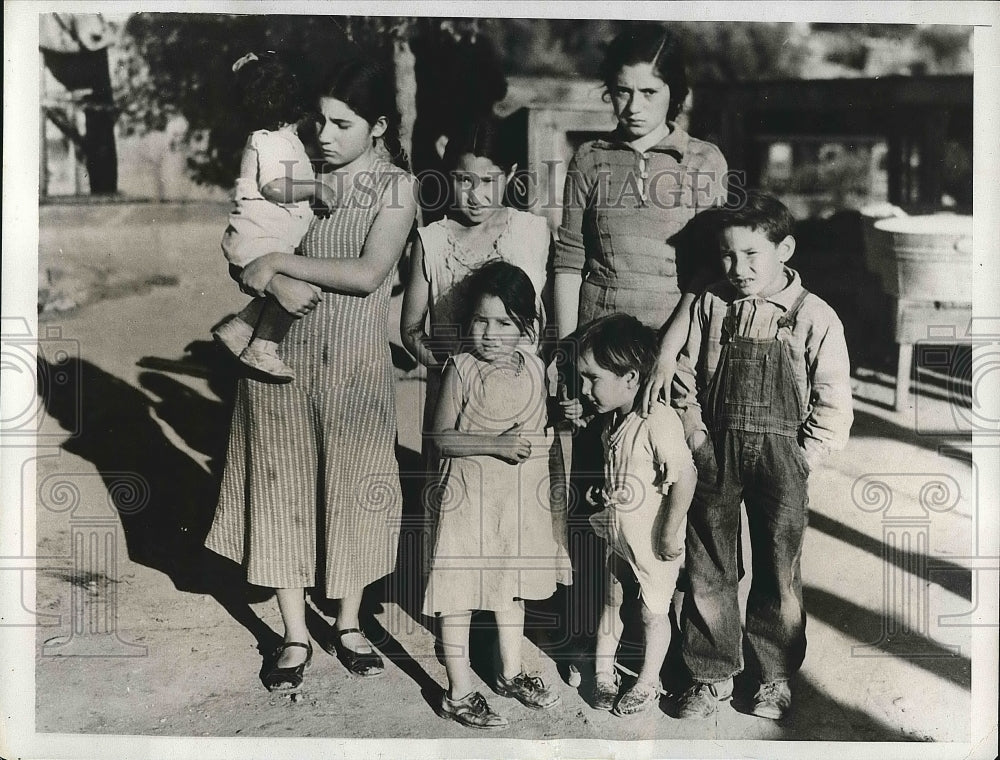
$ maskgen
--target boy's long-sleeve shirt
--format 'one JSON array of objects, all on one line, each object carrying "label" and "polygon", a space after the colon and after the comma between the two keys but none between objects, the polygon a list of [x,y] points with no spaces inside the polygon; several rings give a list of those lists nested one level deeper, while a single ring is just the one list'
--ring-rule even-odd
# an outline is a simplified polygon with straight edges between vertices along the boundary
[{"label": "boy's long-sleeve shirt", "polygon": [[[841,449],[846,443],[853,418],[849,358],[842,324],[832,307],[810,292],[801,306],[796,321],[787,337],[797,388],[807,415],[800,428],[800,441],[809,462],[815,462],[831,451]],[[703,405],[721,356],[723,321],[731,308],[734,312],[734,327],[741,337],[763,339],[775,336],[779,319],[793,306],[803,289],[798,273],[786,267],[787,286],[770,297],[751,296],[740,298],[729,281],[721,281],[709,287],[694,303],[689,334],[678,360],[672,391],[672,404],[680,414],[687,438],[697,429],[708,430],[703,415]]]}]

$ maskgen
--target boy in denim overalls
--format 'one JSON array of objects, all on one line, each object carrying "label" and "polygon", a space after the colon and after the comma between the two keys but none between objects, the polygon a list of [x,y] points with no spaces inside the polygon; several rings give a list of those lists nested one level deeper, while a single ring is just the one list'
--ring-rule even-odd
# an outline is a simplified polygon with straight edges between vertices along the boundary
[{"label": "boy in denim overalls", "polygon": [[784,265],[794,252],[793,219],[785,205],[769,194],[751,190],[741,208],[713,210],[726,279],[709,287],[694,303],[688,339],[680,356],[672,392],[698,471],[698,485],[688,518],[686,546],[690,590],[683,607],[683,656],[694,682],[680,700],[680,718],[709,718],[732,693],[733,676],[743,670],[741,621],[738,603],[740,504],[745,501],[751,545],[753,578],[746,609],[746,632],[749,648],[760,665],[761,685],[754,698],[753,714],[773,719],[783,718],[792,703],[788,681],[803,662],[806,644],[799,561],[807,519],[809,473],[828,452],[844,447],[853,418],[848,356],[842,324],[831,307],[802,287],[798,273]]}]

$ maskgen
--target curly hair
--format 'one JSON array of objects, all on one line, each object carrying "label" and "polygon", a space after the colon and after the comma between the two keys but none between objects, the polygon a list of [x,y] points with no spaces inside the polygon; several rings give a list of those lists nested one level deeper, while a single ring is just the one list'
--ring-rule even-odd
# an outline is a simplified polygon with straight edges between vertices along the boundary
[{"label": "curly hair", "polygon": [[301,90],[297,77],[279,53],[268,51],[263,53],[257,53],[243,62],[235,72],[236,81],[246,119],[252,129],[264,129],[275,130],[283,124],[297,123],[305,113]]}]

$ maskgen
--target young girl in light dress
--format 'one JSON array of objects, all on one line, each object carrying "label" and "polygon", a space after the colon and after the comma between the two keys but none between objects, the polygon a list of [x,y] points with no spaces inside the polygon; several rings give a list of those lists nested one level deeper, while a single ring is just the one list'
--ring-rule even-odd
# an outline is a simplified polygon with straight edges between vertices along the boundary
[{"label": "young girl in light dress", "polygon": [[550,452],[553,433],[547,422],[545,368],[533,347],[538,324],[536,295],[529,276],[508,262],[492,261],[475,271],[468,280],[468,352],[456,353],[445,362],[433,429],[441,460],[437,527],[424,605],[425,614],[439,614],[441,641],[449,684],[438,713],[473,728],[494,728],[508,724],[473,687],[468,654],[471,612],[490,609],[496,615],[501,665],[492,688],[502,696],[515,698],[532,709],[549,708],[559,699],[540,678],[523,672],[521,657],[524,621],[523,600],[548,599],[556,590],[557,583],[571,583],[564,507],[551,498]]},{"label": "young girl in light dress", "polygon": [[[516,167],[493,122],[480,122],[469,125],[448,141],[444,153],[444,164],[449,171],[450,199],[447,217],[420,229],[411,254],[411,272],[404,298],[401,322],[401,336],[405,346],[428,371],[423,423],[425,432],[431,429],[444,361],[458,348],[463,308],[463,283],[473,270],[490,260],[503,260],[516,265],[528,275],[540,304],[546,288],[546,272],[552,237],[544,218],[505,205],[508,186]],[[430,470],[436,468],[433,454],[424,458]]]}]

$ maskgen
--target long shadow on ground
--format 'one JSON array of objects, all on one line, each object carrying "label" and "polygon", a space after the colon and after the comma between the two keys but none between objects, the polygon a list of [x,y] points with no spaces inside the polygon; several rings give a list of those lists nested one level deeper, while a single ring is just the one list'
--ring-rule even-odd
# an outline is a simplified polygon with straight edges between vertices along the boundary
[{"label": "long shadow on ground", "polygon": [[[186,438],[216,466],[220,463],[228,427],[218,421],[227,418],[226,404],[204,398],[167,376],[144,372],[143,383],[161,398],[155,402],[134,387],[85,360],[75,359],[59,364],[59,370],[68,373],[70,381],[39,389],[47,412],[67,430],[76,431],[62,447],[95,465],[118,511],[130,560],[167,574],[178,590],[211,595],[256,638],[260,651],[269,651],[274,645],[274,633],[251,611],[248,602],[265,598],[270,592],[247,585],[239,567],[204,549],[203,544],[213,517],[218,491],[218,475],[205,469],[168,439],[153,413],[178,426]],[[127,501],[135,491],[121,487],[124,476],[145,483],[145,504]],[[54,370],[43,356],[39,357],[39,378],[48,376]]]},{"label": "long shadow on ground", "polygon": [[[860,606],[830,591],[808,586],[804,588],[805,605],[810,615],[845,633],[865,647],[863,651],[872,657],[891,657],[905,661],[966,690],[971,691],[971,660],[957,651],[953,651],[917,632],[906,632],[903,623],[888,613],[880,613]],[[853,656],[862,656],[860,652]]]}]

